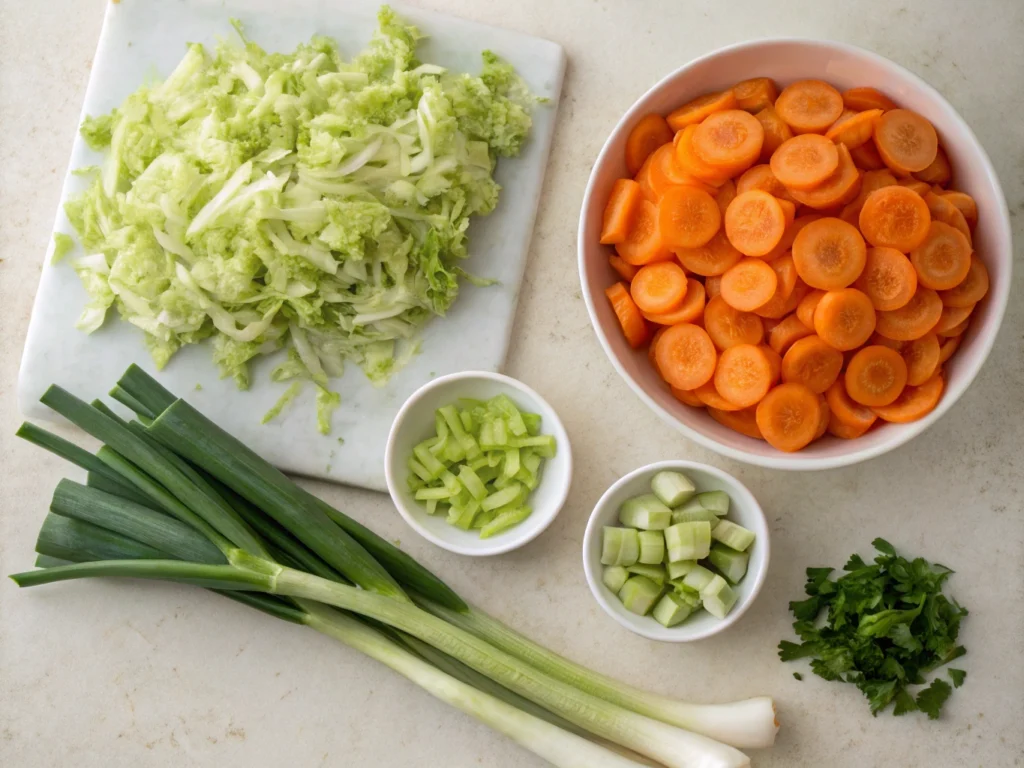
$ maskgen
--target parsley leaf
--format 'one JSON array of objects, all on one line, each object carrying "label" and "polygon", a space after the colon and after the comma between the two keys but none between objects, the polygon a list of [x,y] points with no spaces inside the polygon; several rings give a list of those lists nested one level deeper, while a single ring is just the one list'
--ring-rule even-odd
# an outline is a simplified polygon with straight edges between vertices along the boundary
[{"label": "parsley leaf", "polygon": [[916,699],[916,703],[919,709],[927,714],[930,719],[938,719],[940,710],[943,705],[950,695],[953,689],[949,684],[940,678],[935,678],[928,687],[920,691]]},{"label": "parsley leaf", "polygon": [[949,668],[947,672],[955,688],[959,688],[964,683],[967,673],[961,669]]}]

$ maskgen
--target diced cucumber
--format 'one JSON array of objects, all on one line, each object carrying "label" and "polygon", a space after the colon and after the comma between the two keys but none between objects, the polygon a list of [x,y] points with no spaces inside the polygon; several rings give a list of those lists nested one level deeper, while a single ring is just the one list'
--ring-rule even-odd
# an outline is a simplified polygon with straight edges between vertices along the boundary
[{"label": "diced cucumber", "polygon": [[698,592],[702,592],[704,588],[715,578],[716,574],[701,565],[698,565],[683,577],[682,585]]},{"label": "diced cucumber", "polygon": [[617,594],[629,577],[628,571],[623,566],[607,566],[603,569],[602,580],[604,585]]},{"label": "diced cucumber", "polygon": [[480,538],[483,539],[489,538],[501,532],[518,524],[527,518],[532,512],[532,508],[527,505],[523,505],[515,509],[506,511],[496,515],[493,520],[482,527],[480,533]]},{"label": "diced cucumber", "polygon": [[635,575],[645,576],[660,585],[664,585],[667,579],[666,571],[662,565],[647,565],[638,563],[627,567],[628,572]]},{"label": "diced cucumber", "polygon": [[698,565],[696,560],[680,560],[682,561],[670,562],[667,565],[667,571],[669,580],[680,579],[686,575],[691,570]]},{"label": "diced cucumber", "polygon": [[714,513],[699,506],[698,507],[689,509],[680,508],[672,511],[672,523],[693,522],[705,521],[711,523],[713,531],[720,518]]},{"label": "diced cucumber", "polygon": [[701,606],[701,602],[699,592],[691,589],[680,583],[672,583],[673,593],[683,602],[695,610]]},{"label": "diced cucumber", "polygon": [[735,585],[741,581],[747,570],[750,556],[745,552],[739,552],[717,541],[712,547],[707,559],[727,580],[731,584]]},{"label": "diced cucumber", "polygon": [[728,514],[730,507],[730,498],[726,492],[722,491],[710,491],[697,494],[696,498],[700,503],[703,508],[713,512],[717,515],[724,516]]},{"label": "diced cucumber", "polygon": [[607,526],[603,528],[602,557],[602,565],[613,565],[630,566],[637,562],[639,554],[639,541],[636,529]]},{"label": "diced cucumber", "polygon": [[631,576],[619,591],[619,597],[626,609],[638,615],[646,615],[651,609],[661,594],[663,588],[647,577],[641,576]]},{"label": "diced cucumber", "polygon": [[734,590],[730,587],[722,576],[716,575],[701,591],[701,598],[704,608],[716,618],[723,619],[736,603],[738,597]]},{"label": "diced cucumber", "polygon": [[677,625],[686,619],[693,612],[693,607],[683,601],[673,593],[668,593],[661,597],[652,613],[653,618],[666,627],[671,627]]},{"label": "diced cucumber", "polygon": [[728,520],[722,520],[715,528],[712,534],[714,539],[737,551],[741,552],[748,549],[755,539],[755,534],[751,531]]},{"label": "diced cucumber", "polygon": [[629,527],[646,530],[663,530],[671,524],[671,510],[665,505],[653,494],[646,494],[626,500],[621,506],[619,512],[619,519],[622,524]]},{"label": "diced cucumber", "polygon": [[653,492],[667,507],[676,507],[691,498],[697,491],[691,480],[679,472],[667,471],[659,471],[652,479],[651,486]]},{"label": "diced cucumber", "polygon": [[668,562],[674,562],[682,560],[697,560],[707,557],[709,553],[712,533],[710,524],[706,521],[678,523],[667,528],[664,533],[668,552]]},{"label": "diced cucumber", "polygon": [[664,535],[659,531],[640,530],[638,534],[640,547],[639,562],[643,564],[659,564],[663,562],[665,555],[665,542]]}]

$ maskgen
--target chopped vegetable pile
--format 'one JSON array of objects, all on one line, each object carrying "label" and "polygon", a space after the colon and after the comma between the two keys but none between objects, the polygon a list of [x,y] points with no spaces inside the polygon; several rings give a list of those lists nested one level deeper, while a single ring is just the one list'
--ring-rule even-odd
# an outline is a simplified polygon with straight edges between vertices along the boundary
[{"label": "chopped vegetable pile", "polygon": [[383,6],[376,33],[365,50],[346,62],[332,40],[318,36],[290,53],[268,53],[248,39],[222,42],[211,52],[194,43],[167,80],[142,86],[108,115],[86,118],[81,130],[91,148],[107,151],[101,168],[80,169],[94,180],[64,207],[86,253],[72,261],[91,298],[76,327],[89,333],[101,326],[110,307],[145,332],[146,345],[159,368],[181,347],[212,337],[212,355],[222,374],[248,387],[250,360],[287,346],[288,360],[275,368],[271,378],[311,380],[317,385],[321,432],[329,431],[329,415],[340,399],[328,390],[328,378],[341,375],[345,361],[357,362],[372,382],[381,384],[416,351],[415,333],[432,317],[445,315],[458,293],[470,217],[494,210],[500,188],[492,177],[497,157],[517,154],[530,129],[532,96],[511,67],[486,50],[480,76],[456,73],[416,59],[418,32]]},{"label": "chopped vegetable pile", "polygon": [[[957,642],[960,623],[968,611],[941,593],[945,582],[952,570],[917,557],[911,561],[897,554],[890,543],[876,538],[873,544],[880,554],[868,565],[857,553],[851,556],[841,577],[831,580],[832,568],[807,568],[807,599],[789,603],[797,621],[792,625],[804,643],[780,642],[779,651],[782,661],[811,657],[811,670],[824,679],[854,683],[868,698],[873,715],[895,702],[894,715],[920,710],[935,720],[953,687],[941,677],[935,677],[928,686],[913,693],[909,687],[924,685],[927,673],[967,653]],[[963,671],[951,668],[947,672],[954,688],[961,686],[967,674]],[[823,612],[826,617],[823,625],[817,620]]]},{"label": "chopped vegetable pile", "polygon": [[540,434],[541,418],[538,414],[523,412],[504,394],[485,401],[464,399],[460,401],[461,409],[450,403],[435,412],[435,436],[416,445],[408,461],[410,472],[408,483],[416,499],[425,503],[428,514],[447,514],[447,522],[466,530],[480,530],[480,538],[489,538],[525,520],[533,510],[526,502],[530,493],[539,483],[542,460],[555,456],[556,442],[553,436]]},{"label": "chopped vegetable pile", "polygon": [[733,589],[745,576],[749,561],[749,550],[755,538],[752,532],[725,518],[730,508],[729,495],[722,491],[698,492],[690,479],[677,471],[660,471],[651,479],[652,493],[630,498],[619,509],[619,521],[624,527],[607,526],[603,530],[601,561],[604,567],[602,580],[605,586],[617,595],[627,610],[642,616],[649,613],[666,628],[679,624],[702,607],[720,620],[732,610],[739,596]]}]

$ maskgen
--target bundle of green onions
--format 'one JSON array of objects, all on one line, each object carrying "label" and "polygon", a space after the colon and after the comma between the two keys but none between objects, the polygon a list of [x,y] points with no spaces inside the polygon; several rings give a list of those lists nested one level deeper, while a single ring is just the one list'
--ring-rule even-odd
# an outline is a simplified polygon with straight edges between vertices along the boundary
[{"label": "bundle of green onions", "polygon": [[303,489],[133,365],[110,394],[138,416],[126,422],[102,402],[87,403],[54,385],[41,401],[105,444],[94,454],[29,423],[18,434],[87,470],[86,485],[65,479],[58,484],[37,541],[38,569],[11,576],[24,587],[88,577],[127,577],[178,582],[208,588],[278,618],[306,626],[338,640],[387,665],[442,700],[490,725],[556,766],[568,768],[627,768],[655,761],[671,768],[729,768],[749,765],[749,758],[737,749],[771,746],[777,729],[771,698],[763,697],[722,705],[697,705],[643,692],[581,667],[536,644],[463,601],[447,585],[396,547]]}]

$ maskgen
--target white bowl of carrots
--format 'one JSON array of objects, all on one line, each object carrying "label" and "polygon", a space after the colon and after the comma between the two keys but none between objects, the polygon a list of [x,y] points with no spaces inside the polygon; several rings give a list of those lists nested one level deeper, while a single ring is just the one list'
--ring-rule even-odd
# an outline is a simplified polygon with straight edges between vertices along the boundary
[{"label": "white bowl of carrots", "polygon": [[1009,214],[995,171],[973,132],[939,93],[913,74],[879,55],[845,44],[807,40],[764,40],[727,47],[689,63],[653,86],[620,120],[600,153],[586,190],[579,229],[579,266],[584,295],[598,338],[617,370],[650,408],[694,440],[733,458],[764,466],[805,470],[849,465],[884,453],[917,436],[949,409],[974,379],[993,345],[1008,300],[1012,259]]}]

